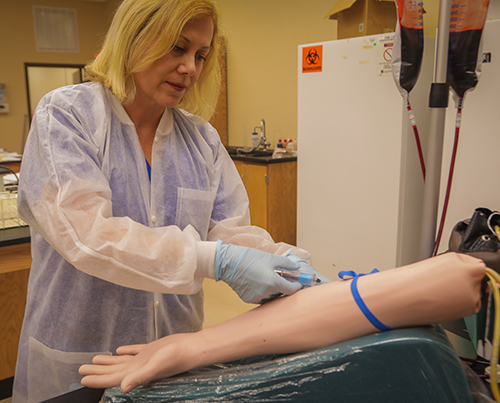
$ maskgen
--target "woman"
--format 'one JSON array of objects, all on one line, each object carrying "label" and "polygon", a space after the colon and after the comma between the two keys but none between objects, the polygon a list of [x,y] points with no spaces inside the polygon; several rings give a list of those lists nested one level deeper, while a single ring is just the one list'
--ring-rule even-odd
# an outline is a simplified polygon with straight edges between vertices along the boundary
[{"label": "woman", "polygon": [[211,0],[125,0],[116,12],[102,50],[97,58],[86,70],[91,82],[59,89],[47,94],[37,107],[23,159],[19,197],[19,214],[31,226],[32,262],[25,318],[20,341],[14,388],[14,402],[38,402],[66,392],[79,383],[78,367],[99,352],[109,352],[124,344],[150,342],[162,336],[200,330],[203,320],[202,280],[207,277],[225,281],[246,301],[256,303],[275,294],[291,294],[300,288],[299,284],[288,282],[273,271],[278,268],[314,270],[303,261],[298,264],[283,256],[290,252],[307,259],[308,253],[284,244],[275,244],[267,232],[249,225],[248,199],[240,178],[215,129],[196,114],[209,118],[219,91],[218,54],[221,37],[218,14]]},{"label": "woman", "polygon": [[[270,302],[245,313],[225,323],[192,334],[169,336],[146,345],[124,346],[117,350],[119,356],[98,356],[93,359],[94,365],[83,365],[79,372],[84,376],[82,384],[89,387],[104,388],[120,385],[123,392],[127,393],[134,388],[149,381],[178,374],[197,367],[270,353],[289,353],[310,350],[373,333],[377,331],[354,297],[351,281],[339,281],[303,290],[290,296]],[[396,328],[438,323],[477,313],[480,307],[480,295],[481,283],[485,276],[485,264],[480,260],[467,255],[449,253],[407,266],[357,278],[356,288],[362,301],[371,314],[386,327]]]}]

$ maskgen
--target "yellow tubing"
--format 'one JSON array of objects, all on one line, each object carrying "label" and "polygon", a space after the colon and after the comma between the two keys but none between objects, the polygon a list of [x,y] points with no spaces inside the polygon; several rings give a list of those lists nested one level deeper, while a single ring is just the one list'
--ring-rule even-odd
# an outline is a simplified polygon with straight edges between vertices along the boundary
[{"label": "yellow tubing", "polygon": [[494,228],[496,235],[498,239],[499,241],[500,239],[500,226],[496,225],[495,224]]},{"label": "yellow tubing", "polygon": [[500,275],[490,268],[486,268],[486,274],[490,280],[491,287],[492,287],[495,305],[495,319],[492,348],[492,356],[490,364],[491,368],[490,379],[490,385],[492,393],[496,401],[500,403],[500,393],[497,378],[497,369],[499,353],[500,337],[500,294],[498,286],[500,282]]}]

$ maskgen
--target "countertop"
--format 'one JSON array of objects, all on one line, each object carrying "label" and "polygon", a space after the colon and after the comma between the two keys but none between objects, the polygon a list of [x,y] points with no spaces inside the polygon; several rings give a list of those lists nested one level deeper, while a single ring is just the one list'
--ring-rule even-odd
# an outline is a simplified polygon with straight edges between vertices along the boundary
[{"label": "countertop", "polygon": [[0,247],[8,246],[13,245],[24,243],[29,243],[31,239],[30,238],[30,230],[28,226],[20,227],[0,229]]},{"label": "countertop", "polygon": [[226,146],[226,150],[227,149],[232,159],[236,161],[240,161],[254,163],[267,164],[271,164],[289,162],[297,161],[297,156],[288,156],[280,158],[272,158],[273,149],[269,149],[264,152],[261,150],[251,154],[237,153],[237,149],[243,148],[245,147],[230,146]]},{"label": "countertop", "polygon": [[[13,245],[21,244],[30,242],[30,231],[28,225],[23,227],[16,227],[12,228],[0,229],[0,247],[10,246]],[[0,165],[6,166],[14,171],[14,172],[19,173],[20,167],[20,162],[17,161],[13,162],[4,162],[0,163]]]}]

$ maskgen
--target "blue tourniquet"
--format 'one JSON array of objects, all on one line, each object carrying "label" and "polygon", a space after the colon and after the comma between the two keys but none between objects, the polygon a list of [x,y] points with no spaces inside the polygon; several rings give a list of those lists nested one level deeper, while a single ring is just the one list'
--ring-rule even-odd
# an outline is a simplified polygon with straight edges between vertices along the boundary
[{"label": "blue tourniquet", "polygon": [[[351,284],[351,291],[355,301],[360,309],[373,326],[382,331],[395,330],[381,322],[373,315],[364,302],[361,297],[359,293],[357,288],[357,284],[358,278],[368,274],[358,274],[353,271],[342,271],[337,275],[342,279],[344,279],[344,276],[349,276],[353,278]],[[379,269],[374,269],[370,274],[379,272]]]}]

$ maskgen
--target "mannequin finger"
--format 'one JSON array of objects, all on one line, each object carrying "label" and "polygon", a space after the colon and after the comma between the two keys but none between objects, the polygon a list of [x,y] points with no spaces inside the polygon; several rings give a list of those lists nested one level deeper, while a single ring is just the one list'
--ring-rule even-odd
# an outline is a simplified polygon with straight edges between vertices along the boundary
[{"label": "mannequin finger", "polygon": [[97,375],[99,376],[113,374],[119,371],[122,367],[120,365],[120,369],[113,365],[95,365],[85,364],[87,365],[82,365],[79,369],[80,376],[81,375],[86,376]]},{"label": "mannequin finger", "polygon": [[125,377],[122,381],[120,385],[121,389],[124,393],[128,393],[137,387],[148,382],[149,380],[141,376],[140,371],[136,371],[136,372],[130,374]]},{"label": "mannequin finger", "polygon": [[94,388],[108,388],[120,385],[123,375],[119,373],[113,373],[115,374],[103,375],[90,375],[84,376],[81,382],[82,385],[87,387]]},{"label": "mannequin finger", "polygon": [[110,365],[119,364],[127,361],[130,360],[131,356],[129,355],[112,356],[110,355],[98,355],[93,358],[92,363],[96,365]]},{"label": "mannequin finger", "polygon": [[138,344],[134,345],[128,345],[119,347],[116,351],[118,355],[135,355],[139,353],[147,344]]},{"label": "mannequin finger", "polygon": [[158,367],[154,364],[148,364],[140,368],[135,371],[130,373],[124,377],[121,383],[121,388],[124,393],[127,393],[139,386],[154,380],[156,380],[169,375],[164,375],[166,368],[163,368],[163,371],[159,369],[163,366]]}]

